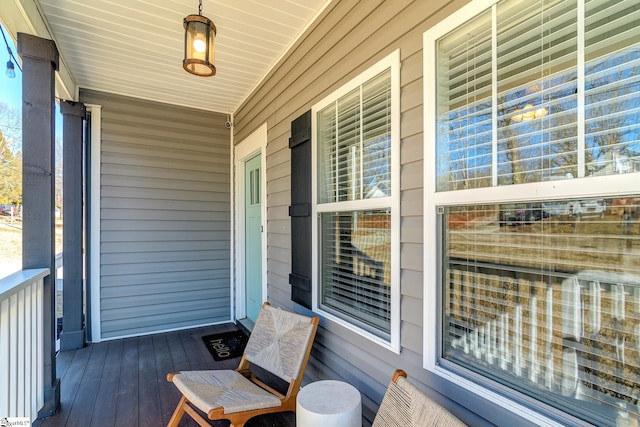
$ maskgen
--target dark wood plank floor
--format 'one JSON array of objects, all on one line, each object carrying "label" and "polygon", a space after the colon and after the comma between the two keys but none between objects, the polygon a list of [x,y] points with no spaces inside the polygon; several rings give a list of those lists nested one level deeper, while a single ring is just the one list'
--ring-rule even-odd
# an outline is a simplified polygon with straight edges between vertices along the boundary
[{"label": "dark wood plank floor", "polygon": [[[216,362],[206,348],[202,340],[202,336],[236,329],[236,325],[228,324],[91,344],[82,349],[59,353],[57,360],[57,375],[61,382],[61,408],[55,416],[38,420],[33,425],[37,427],[145,427],[150,426],[157,427],[166,425],[179,399],[180,395],[172,384],[166,381],[166,373],[181,370],[216,369],[236,368],[240,358]],[[290,412],[256,417],[246,423],[245,427],[295,427],[295,414]],[[180,426],[198,426],[186,415]],[[215,421],[212,425],[222,427],[230,425],[227,421]]]}]

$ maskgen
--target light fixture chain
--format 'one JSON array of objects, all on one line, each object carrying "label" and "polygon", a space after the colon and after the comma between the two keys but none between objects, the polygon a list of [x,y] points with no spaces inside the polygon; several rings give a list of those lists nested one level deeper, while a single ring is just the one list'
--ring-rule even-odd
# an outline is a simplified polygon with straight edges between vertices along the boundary
[{"label": "light fixture chain", "polygon": [[10,59],[11,60],[12,58],[15,62],[19,70],[22,71],[20,64],[15,57],[9,45],[3,28],[0,25],[0,30],[1,30],[4,41],[7,48]]},{"label": "light fixture chain", "polygon": [[202,0],[199,0],[199,15],[202,15]]}]

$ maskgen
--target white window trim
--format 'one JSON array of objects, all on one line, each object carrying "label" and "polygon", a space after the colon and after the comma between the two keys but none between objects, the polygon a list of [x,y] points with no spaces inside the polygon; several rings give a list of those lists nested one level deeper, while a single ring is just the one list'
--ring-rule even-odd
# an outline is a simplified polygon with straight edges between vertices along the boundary
[{"label": "white window trim", "polygon": [[[312,108],[312,153],[311,157],[312,171],[312,309],[327,319],[373,342],[396,353],[400,354],[400,129],[400,50],[397,49],[356,77],[317,103]],[[341,209],[350,208],[367,210],[381,208],[391,208],[391,309],[390,340],[386,340],[320,308],[318,295],[319,283],[318,216],[320,212],[333,212],[338,204]],[[320,206],[317,202],[317,142],[315,137],[317,130],[317,112],[347,93],[387,69],[391,70],[391,172],[391,180],[392,196],[385,198],[360,200],[356,202],[326,203]]]},{"label": "white window trim", "polygon": [[89,226],[91,231],[91,240],[89,241],[91,257],[89,261],[91,268],[90,286],[91,292],[90,317],[91,315],[91,342],[97,343],[102,341],[101,326],[101,309],[100,260],[101,254],[100,250],[101,242],[100,232],[101,212],[100,202],[101,198],[101,111],[102,105],[84,104],[87,110],[90,114],[91,125],[90,130],[91,156],[90,160],[91,168],[91,180],[90,197],[92,210],[89,222]]},{"label": "white window trim", "polygon": [[[423,304],[423,368],[508,410],[539,425],[558,426],[562,424],[487,388],[439,365],[438,358],[438,343],[441,325],[440,289],[438,279],[438,261],[441,239],[438,235],[438,207],[444,205],[459,205],[513,202],[524,198],[528,201],[568,198],[590,198],[615,194],[633,194],[638,192],[638,173],[590,177],[575,179],[483,188],[479,189],[437,192],[435,175],[437,127],[436,123],[437,103],[435,92],[437,82],[436,41],[450,31],[496,4],[499,0],[474,0],[437,24],[423,34],[423,59],[424,81],[423,89],[424,111],[424,192],[423,239],[424,243],[423,284],[424,293]],[[578,58],[584,57],[584,48],[582,44],[578,48]],[[584,103],[580,103],[578,114],[584,118]],[[578,0],[579,10],[583,10],[583,2]],[[584,131],[578,136],[584,139]]]}]

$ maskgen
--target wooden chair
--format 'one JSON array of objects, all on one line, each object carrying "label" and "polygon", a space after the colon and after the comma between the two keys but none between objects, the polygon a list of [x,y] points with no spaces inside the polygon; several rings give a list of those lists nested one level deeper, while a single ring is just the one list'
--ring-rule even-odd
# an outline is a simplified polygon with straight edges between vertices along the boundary
[{"label": "wooden chair", "polygon": [[461,421],[413,385],[407,378],[407,374],[401,370],[396,370],[386,392],[372,427],[411,427],[434,426],[466,426]]},{"label": "wooden chair", "polygon": [[[205,413],[209,420],[229,419],[232,426],[241,427],[248,420],[257,415],[277,412],[296,411],[296,397],[300,388],[318,324],[318,318],[304,316],[273,307],[265,302],[260,312],[238,367],[234,370],[185,371],[168,374],[167,380],[173,383],[183,395],[167,426],[177,426],[186,411],[201,427],[211,425],[194,407]],[[266,380],[271,377],[283,384],[282,390],[278,391],[272,380]]]}]

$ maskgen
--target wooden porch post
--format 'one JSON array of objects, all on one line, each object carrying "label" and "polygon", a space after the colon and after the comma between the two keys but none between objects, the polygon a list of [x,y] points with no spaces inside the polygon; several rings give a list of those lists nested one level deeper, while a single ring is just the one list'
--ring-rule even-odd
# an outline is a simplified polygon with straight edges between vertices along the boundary
[{"label": "wooden porch post", "polygon": [[17,33],[17,50],[23,61],[22,97],[23,206],[22,263],[23,269],[40,268],[48,268],[52,273],[44,278],[43,293],[43,305],[44,405],[38,415],[42,417],[55,414],[60,402],[59,380],[56,376],[55,339],[56,330],[55,311],[55,240],[54,207],[54,119],[55,72],[58,68],[59,55],[54,42],[24,33]]},{"label": "wooden porch post", "polygon": [[83,285],[84,281],[83,266],[83,132],[83,122],[86,117],[86,110],[83,103],[68,101],[61,101],[60,107],[63,118],[63,180],[64,184],[63,201],[63,243],[64,265],[63,294],[63,329],[60,339],[60,349],[63,351],[81,348],[85,345],[85,326],[83,322]]}]

